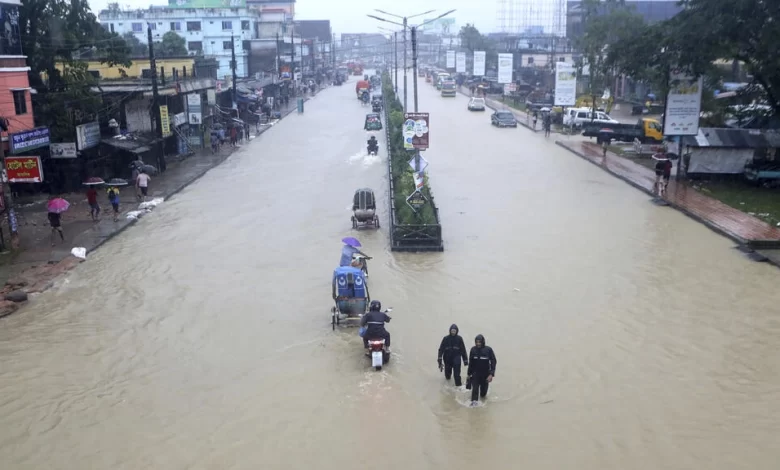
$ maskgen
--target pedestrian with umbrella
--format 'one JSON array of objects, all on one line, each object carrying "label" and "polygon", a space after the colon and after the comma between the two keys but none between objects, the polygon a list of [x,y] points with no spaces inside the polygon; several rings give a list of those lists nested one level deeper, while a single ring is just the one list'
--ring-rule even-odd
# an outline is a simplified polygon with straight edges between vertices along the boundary
[{"label": "pedestrian with umbrella", "polygon": [[83,183],[88,188],[86,194],[88,202],[90,206],[90,212],[92,220],[96,222],[99,220],[99,214],[101,210],[97,200],[98,194],[95,188],[100,185],[105,184],[104,180],[100,178],[96,177],[92,177]]},{"label": "pedestrian with umbrella", "polygon": [[128,182],[122,179],[118,178],[114,178],[109,181],[108,184],[107,194],[109,201],[112,205],[114,217],[113,216],[113,221],[117,223],[120,209],[120,191],[119,187],[128,185]]},{"label": "pedestrian with umbrella", "polygon": [[[367,259],[371,259],[369,256],[357,249],[362,246],[358,240],[352,237],[347,237],[342,240],[343,244],[340,262],[340,266],[353,266],[353,258],[355,254],[360,255]],[[367,264],[363,262],[361,267],[367,276],[368,275]]]},{"label": "pedestrian with umbrella", "polygon": [[61,214],[68,210],[70,204],[64,199],[58,197],[52,196],[47,204],[48,218],[51,228],[51,242],[52,246],[55,246],[55,233],[59,233],[60,239],[64,244],[64,234],[61,225]]}]

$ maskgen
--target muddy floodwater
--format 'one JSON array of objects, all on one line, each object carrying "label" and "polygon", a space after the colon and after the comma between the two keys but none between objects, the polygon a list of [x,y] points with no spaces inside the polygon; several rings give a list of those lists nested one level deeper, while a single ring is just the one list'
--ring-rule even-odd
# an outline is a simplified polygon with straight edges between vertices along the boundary
[{"label": "muddy floodwater", "polygon": [[[108,244],[20,312],[0,321],[0,467],[10,470],[137,469],[382,469],[495,468],[626,470],[777,470],[780,459],[780,294],[778,269],[748,260],[730,242],[671,209],[651,204],[648,197],[528,130],[491,128],[487,113],[468,113],[466,97],[440,98],[429,84],[420,83],[420,109],[431,113],[430,179],[440,208],[446,252],[420,255],[391,253],[388,248],[384,138],[379,157],[365,157],[364,109],[354,97],[354,83],[326,90],[306,104],[305,114],[290,116]],[[331,273],[338,261],[341,237],[351,236],[350,207],[354,189],[371,186],[381,199],[383,229],[357,233],[371,260],[371,295],[392,308],[393,361],[380,373],[370,370],[355,329],[330,331]],[[469,409],[467,394],[446,384],[436,365],[437,345],[454,321],[468,344],[481,332],[498,355],[497,374],[485,405]]]}]

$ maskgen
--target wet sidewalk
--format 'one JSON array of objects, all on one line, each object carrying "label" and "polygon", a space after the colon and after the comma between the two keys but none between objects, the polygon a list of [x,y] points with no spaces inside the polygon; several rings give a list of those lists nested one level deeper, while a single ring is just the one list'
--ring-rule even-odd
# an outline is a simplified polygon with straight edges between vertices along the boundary
[{"label": "wet sidewalk", "polygon": [[[780,228],[774,227],[760,220],[701,193],[685,182],[672,179],[669,184],[665,200],[669,205],[735,241],[750,248],[780,248]],[[556,140],[556,144],[597,165],[635,187],[649,194],[654,195],[655,174],[653,170],[623,158],[611,152],[607,152],[606,158],[602,156],[602,148],[594,143],[577,141],[565,142]]]},{"label": "wet sidewalk", "polygon": [[[44,201],[17,208],[21,249],[15,253],[1,254],[1,258],[13,256],[13,259],[0,259],[0,287],[10,278],[33,266],[57,263],[69,256],[72,248],[83,247],[90,253],[113,237],[135,223],[138,219],[127,219],[127,212],[138,210],[139,203],[133,184],[121,189],[120,214],[117,221],[113,221],[113,213],[103,188],[98,190],[98,199],[101,209],[99,221],[92,221],[86,198],[86,187],[84,192],[60,195],[71,203],[71,207],[62,215],[62,227],[65,237],[64,242],[56,235],[52,246],[51,233]],[[256,128],[250,125],[250,138],[235,148],[224,146],[218,153],[212,153],[211,149],[202,149],[180,161],[169,163],[166,172],[151,178],[147,201],[157,198],[167,199],[198,179],[211,169],[222,163],[241,147],[248,144],[274,126],[270,124]],[[288,107],[282,109],[282,118],[296,111],[295,103],[291,102]]]}]

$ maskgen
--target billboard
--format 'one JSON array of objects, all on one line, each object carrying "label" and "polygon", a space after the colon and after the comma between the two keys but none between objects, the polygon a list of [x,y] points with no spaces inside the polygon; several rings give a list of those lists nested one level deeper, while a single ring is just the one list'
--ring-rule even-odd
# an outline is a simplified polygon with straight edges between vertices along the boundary
[{"label": "billboard", "polygon": [[455,51],[449,50],[450,51],[446,51],[446,68],[450,69],[455,67],[455,61],[456,55]]},{"label": "billboard", "polygon": [[465,73],[466,71],[466,56],[465,52],[457,52],[456,55],[456,73]]},{"label": "billboard", "polygon": [[423,23],[419,30],[429,34],[447,34],[456,32],[455,29],[455,19],[448,17],[446,18],[442,18],[432,21],[428,23],[429,19],[425,19],[421,22]]},{"label": "billboard", "polygon": [[504,84],[513,82],[513,53],[498,53],[498,83]]},{"label": "billboard", "polygon": [[231,8],[246,8],[247,4],[246,0],[168,0],[168,7],[171,8],[196,9],[208,9]]},{"label": "billboard", "polygon": [[667,98],[663,134],[668,136],[698,135],[701,108],[703,81],[702,77],[695,77],[682,70],[671,70],[669,78],[671,86]]},{"label": "billboard", "polygon": [[486,58],[486,51],[474,51],[473,56],[473,76],[485,76]]},{"label": "billboard", "polygon": [[554,104],[557,106],[574,106],[576,103],[576,71],[573,64],[562,62],[556,62],[555,89]]}]

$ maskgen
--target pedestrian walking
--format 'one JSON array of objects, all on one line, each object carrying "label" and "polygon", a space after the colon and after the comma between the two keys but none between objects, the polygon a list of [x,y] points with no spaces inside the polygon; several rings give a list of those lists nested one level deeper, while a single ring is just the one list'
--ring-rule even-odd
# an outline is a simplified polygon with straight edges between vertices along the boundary
[{"label": "pedestrian walking", "polygon": [[443,369],[445,374],[445,379],[448,380],[453,376],[455,385],[459,387],[462,385],[461,376],[461,358],[467,367],[469,364],[465,345],[461,336],[458,335],[459,330],[457,324],[452,324],[448,335],[443,337],[438,352],[438,364],[440,371]]},{"label": "pedestrian walking", "polygon": [[551,117],[550,113],[546,113],[544,116],[543,121],[543,125],[545,133],[545,137],[549,137],[551,132]]},{"label": "pedestrian walking", "polygon": [[230,132],[231,146],[236,147],[237,145],[237,131],[235,127],[230,127]]},{"label": "pedestrian walking", "polygon": [[94,187],[90,186],[88,189],[86,194],[88,203],[90,207],[90,211],[91,217],[93,221],[99,221],[99,214],[101,210],[97,200],[98,194]]},{"label": "pedestrian walking", "polygon": [[140,195],[139,193],[138,196],[139,201],[145,202],[148,194],[148,186],[151,179],[149,175],[142,169],[139,173],[136,179],[136,185],[137,191],[140,191]]},{"label": "pedestrian walking", "polygon": [[538,119],[538,112],[536,111],[534,111],[533,116],[533,129],[535,132],[536,128]]},{"label": "pedestrian walking", "polygon": [[110,203],[113,209],[113,221],[117,223],[120,209],[120,191],[118,187],[112,186],[107,189],[107,195]]},{"label": "pedestrian walking", "polygon": [[476,406],[478,403],[478,397],[485,398],[488,392],[488,388],[494,377],[497,361],[492,348],[487,346],[483,335],[480,334],[475,337],[475,346],[471,348],[469,356],[469,364],[467,372],[467,381],[466,388],[472,390],[471,399],[471,406]]},{"label": "pedestrian walking", "polygon": [[55,246],[55,233],[59,233],[60,239],[64,244],[64,235],[63,230],[61,226],[61,214],[59,213],[49,211],[48,214],[48,218],[51,228],[51,235],[50,237],[52,246]]}]

